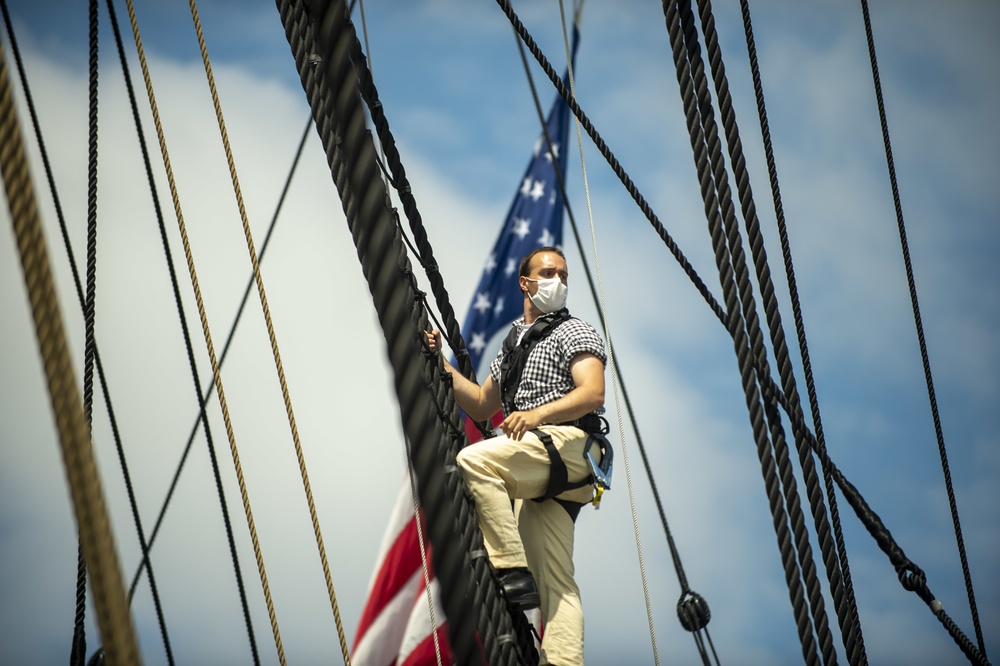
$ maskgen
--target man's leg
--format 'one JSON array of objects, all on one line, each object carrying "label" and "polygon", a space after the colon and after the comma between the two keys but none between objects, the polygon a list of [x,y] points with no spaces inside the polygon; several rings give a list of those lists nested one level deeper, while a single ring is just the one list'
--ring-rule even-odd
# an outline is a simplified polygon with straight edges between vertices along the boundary
[{"label": "man's leg", "polygon": [[524,549],[511,506],[511,499],[539,497],[543,495],[547,487],[549,472],[549,460],[543,444],[533,433],[526,433],[520,442],[503,437],[492,438],[469,446],[458,453],[457,460],[467,487],[474,499],[487,552],[494,567],[498,569],[507,569],[527,566]]},{"label": "man's leg", "polygon": [[519,503],[519,523],[526,550],[529,566],[535,575],[539,586],[544,627],[540,664],[556,664],[560,666],[583,666],[583,632],[584,622],[579,590],[574,578],[575,569],[573,561],[574,525],[566,509],[553,500],[538,503],[528,500]]},{"label": "man's leg", "polygon": [[[567,510],[553,499],[540,503],[526,500],[518,503],[518,525],[524,545],[529,566],[535,575],[539,585],[544,631],[540,663],[562,666],[583,666],[584,619],[573,559],[575,525]],[[548,431],[567,468],[568,481],[574,482],[590,476],[589,467],[582,455],[587,435],[575,429],[558,428]],[[588,502],[592,496],[592,487],[588,485],[559,495],[559,499],[580,503]]]}]

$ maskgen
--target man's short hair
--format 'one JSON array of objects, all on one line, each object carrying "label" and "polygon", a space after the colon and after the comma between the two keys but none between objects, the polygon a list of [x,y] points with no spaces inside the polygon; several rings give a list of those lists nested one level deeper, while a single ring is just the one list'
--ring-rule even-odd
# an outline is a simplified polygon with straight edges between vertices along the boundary
[{"label": "man's short hair", "polygon": [[531,259],[536,255],[543,252],[550,252],[555,253],[565,260],[565,256],[562,250],[556,247],[550,246],[543,246],[532,251],[525,255],[521,261],[519,271],[519,277],[527,277],[530,273],[529,267]]}]

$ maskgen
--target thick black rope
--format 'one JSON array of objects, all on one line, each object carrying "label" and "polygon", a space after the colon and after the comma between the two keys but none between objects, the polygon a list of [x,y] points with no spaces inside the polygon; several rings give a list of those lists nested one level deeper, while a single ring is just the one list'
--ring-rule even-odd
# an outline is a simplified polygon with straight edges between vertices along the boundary
[{"label": "thick black rope", "polygon": [[[876,540],[885,553],[901,552],[886,529],[882,533],[872,521],[872,517],[877,518],[854,488],[833,465],[825,449],[818,444],[809,431],[809,426],[801,419],[801,409],[797,411],[784,402],[785,398],[771,378],[761,375],[760,379],[782,405],[791,421],[806,434],[814,451],[824,465],[830,465],[835,472],[834,479],[847,497],[850,492],[852,508],[871,534],[879,534]],[[497,0],[501,8],[509,18],[517,33],[529,48],[555,87],[570,107],[590,136],[627,188],[632,193],[631,181],[626,174],[620,173],[621,167],[568,91],[531,37],[526,31],[506,0]],[[697,278],[696,285],[713,311],[723,324],[727,325],[727,317],[722,308],[704,286],[704,282]],[[967,645],[971,645],[959,629],[949,630],[956,642],[965,650]],[[895,567],[916,567],[907,560],[897,566],[897,560],[890,556]],[[688,273],[689,264],[682,263],[682,267]],[[659,233],[658,220],[652,224]],[[646,213],[643,203],[637,202]],[[905,572],[899,576],[906,579]]]},{"label": "thick black rope", "polygon": [[[461,334],[461,327],[457,319],[426,232],[394,138],[392,134],[370,70],[360,42],[356,35],[350,47],[350,56],[355,66],[361,96],[367,107],[384,154],[390,181],[397,192],[410,228],[417,251],[415,255],[423,268],[431,287],[447,338],[463,375],[476,382],[476,374]],[[481,423],[475,424],[484,436],[488,436],[492,429]]]},{"label": "thick black rope", "polygon": [[[775,359],[778,365],[783,391],[789,404],[801,410],[799,397],[760,227],[723,62],[710,1],[699,0],[699,7],[708,54],[733,171],[736,181],[749,243],[752,252]],[[853,590],[846,594],[836,545],[830,535],[831,527],[811,451],[800,429],[793,427],[793,432],[818,539],[827,573],[831,594],[834,599],[843,640],[852,664],[867,662],[863,652],[859,653],[856,637],[860,629],[856,614],[852,614]]]},{"label": "thick black rope", "polygon": [[[924,601],[946,629],[971,662],[978,665],[988,665],[989,661],[985,657],[947,614],[941,603],[937,601],[927,585],[926,576],[922,569],[906,557],[904,551],[896,542],[878,515],[867,503],[856,487],[848,481],[829,457],[825,449],[821,449],[803,422],[799,424],[806,433],[807,440],[824,465],[829,468],[833,477],[845,498],[854,510],[859,519],[879,547],[889,558],[904,589],[915,593]],[[801,413],[795,415],[789,405],[782,403],[790,419],[802,419]]]},{"label": "thick black rope", "polygon": [[861,2],[879,116],[896,218],[917,336],[945,484],[972,617],[980,652],[985,656],[985,645],[972,582],[950,470],[947,453],[922,322],[896,175],[878,66],[870,14],[867,0]]},{"label": "thick black rope", "polygon": [[[729,197],[718,200],[714,191],[726,192],[728,187],[716,167],[714,178],[707,154],[712,146],[717,153],[718,138],[713,121],[708,123],[709,133],[707,137],[702,125],[698,107],[698,98],[708,95],[703,73],[697,82],[692,73],[692,65],[696,73],[704,70],[698,57],[689,61],[688,47],[693,39],[682,34],[694,25],[689,6],[678,8],[677,3],[664,0],[663,7],[683,104],[717,264],[728,313],[727,328],[733,339],[749,414],[759,457],[788,588],[804,657],[807,663],[817,663],[816,641],[808,607],[802,592],[802,574],[788,531],[789,516],[782,502],[778,474],[764,422],[765,415],[773,424],[773,415],[763,413],[754,363],[755,353],[760,337],[759,327],[752,327],[749,336],[740,309],[741,301],[749,316],[755,315],[744,263],[736,254],[742,252],[737,229],[731,222],[723,229],[723,216],[732,216],[732,204]],[[775,444],[781,466],[781,481],[787,497],[791,486],[786,480],[787,449],[776,447],[782,442],[776,439]],[[793,495],[788,507],[793,510],[797,507]],[[793,527],[801,528],[800,522],[793,519]],[[741,272],[734,277],[734,267]],[[824,656],[828,653],[823,644]],[[798,542],[798,528],[795,533]]]},{"label": "thick black rope", "polygon": [[[139,112],[137,100],[132,82],[116,12],[112,0],[107,0],[107,6],[135,126],[138,140],[169,273],[189,362],[198,396],[199,383],[189,328],[182,304],[179,285],[153,174],[151,163]],[[222,486],[221,475],[217,462],[208,421],[204,418],[204,427],[228,540],[251,649],[255,664],[259,664],[259,658],[233,535]],[[169,663],[173,663],[172,651],[161,606],[149,555],[163,516],[161,512],[147,543],[137,509],[133,511],[136,527],[142,549],[142,557],[129,589],[128,598],[131,603],[141,573],[144,568],[149,576],[157,616]],[[119,453],[127,486],[131,495],[131,480],[124,457],[124,451],[119,447]]]},{"label": "thick black rope", "polygon": [[[483,550],[474,510],[464,498],[464,490],[454,457],[466,437],[439,355],[429,352],[426,341],[427,317],[397,228],[389,210],[386,190],[378,174],[374,145],[365,128],[355,69],[348,56],[356,39],[345,2],[310,1],[308,12],[302,2],[278,0],[278,9],[319,132],[385,337],[404,429],[433,548],[434,568],[441,586],[442,604],[447,616],[451,646],[459,664],[480,663],[484,656],[493,665],[516,663],[517,652],[509,616],[500,599],[486,558],[474,556]],[[460,528],[460,538],[456,539],[456,525]]]},{"label": "thick black rope", "polygon": [[[616,362],[615,369],[622,395],[622,399],[636,438],[637,445],[665,535],[681,591],[678,607],[680,612],[693,593],[689,585],[682,561],[666,516],[665,511],[629,395],[624,380],[620,364]],[[595,305],[600,311],[600,300],[580,233],[567,194],[564,177],[556,161],[553,161],[557,183],[562,195],[565,209],[580,257],[586,280]],[[516,39],[525,74],[529,84],[535,108],[542,130],[545,143],[549,153],[553,154],[553,140],[549,134],[544,115],[534,81],[521,40]],[[696,635],[699,630],[703,629],[711,644],[711,640],[706,619],[703,624],[696,621],[692,626]],[[703,661],[709,663],[707,653],[704,649],[704,642],[698,637],[695,642]],[[618,358],[614,353],[612,341],[608,337],[604,319],[601,317],[601,325],[613,357]],[[720,662],[716,654],[716,663]]]},{"label": "thick black rope", "polygon": [[[740,0],[753,84],[781,247],[802,364],[816,437],[816,445],[825,451],[826,447],[817,393],[814,380],[788,235],[781,198],[776,166],[758,62],[748,0]],[[851,630],[844,637],[850,663],[856,665],[867,664],[867,658],[840,518],[832,473],[826,464],[822,464],[824,483],[843,581],[843,590],[851,620]],[[842,631],[844,630],[839,603],[837,609]],[[848,640],[848,636],[853,637],[853,641]]]}]

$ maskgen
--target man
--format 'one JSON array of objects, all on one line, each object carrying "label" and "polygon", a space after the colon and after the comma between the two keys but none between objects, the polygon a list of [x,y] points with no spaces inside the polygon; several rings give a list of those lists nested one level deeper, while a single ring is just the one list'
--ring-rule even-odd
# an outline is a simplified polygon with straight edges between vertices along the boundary
[{"label": "man", "polygon": [[[564,666],[583,663],[583,615],[573,567],[574,521],[581,506],[592,499],[591,472],[583,453],[590,432],[599,431],[605,391],[604,371],[606,356],[603,342],[594,328],[565,311],[568,272],[564,254],[555,247],[542,247],[523,258],[518,277],[524,303],[524,315],[513,323],[513,328],[481,387],[468,379],[446,362],[459,406],[472,418],[483,422],[503,407],[502,435],[463,449],[456,457],[468,489],[474,498],[486,549],[513,612],[541,606],[544,629],[540,663]],[[440,348],[440,332],[435,330],[427,335],[431,348]],[[598,462],[601,454],[593,446],[592,454]]]}]

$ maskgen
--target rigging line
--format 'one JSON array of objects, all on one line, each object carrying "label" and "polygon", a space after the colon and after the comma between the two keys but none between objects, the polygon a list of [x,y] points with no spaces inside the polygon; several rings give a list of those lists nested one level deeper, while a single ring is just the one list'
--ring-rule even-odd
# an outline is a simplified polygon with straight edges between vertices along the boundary
[{"label": "rigging line", "polygon": [[861,0],[861,4],[881,128],[891,189],[911,303],[932,416],[951,515],[972,617],[980,652],[986,656],[985,644],[975,597],[974,588],[962,533],[961,524],[949,466],[947,451],[934,386],[928,351],[924,333],[913,269],[908,244],[905,224],[895,169],[875,47],[872,24],[867,0]]},{"label": "rigging line", "polygon": [[[88,68],[88,145],[86,287],[83,316],[85,333],[83,389],[83,401],[85,417],[92,433],[93,425],[94,323],[96,312],[97,199],[98,71],[98,29],[97,0],[89,0],[88,5],[89,43]],[[75,617],[70,662],[74,666],[83,666],[86,655],[86,563],[82,544],[78,540]]]},{"label": "rigging line", "polygon": [[[637,443],[665,534],[682,591],[682,600],[690,591],[689,586],[673,536],[669,526],[660,496],[632,406],[624,381],[620,365],[614,364],[612,371],[617,378],[625,405],[636,437]],[[554,174],[562,195],[565,209],[569,219],[589,288],[596,307],[601,310],[601,301],[597,291],[566,189],[564,177],[557,163],[553,160]],[[524,46],[514,30],[514,34],[534,104],[548,152],[555,155],[552,138],[549,134],[533,77],[524,50]],[[579,27],[583,6],[583,0],[574,8],[574,24]],[[696,646],[700,649],[703,662],[708,663],[708,655],[702,650],[703,642],[696,639]],[[608,342],[609,348],[613,350],[613,344],[604,325],[604,320],[602,316],[601,324]],[[711,642],[710,634],[706,625],[703,629]],[[720,662],[716,654],[716,663]]]},{"label": "rigging line", "polygon": [[210,331],[206,311],[180,203],[179,194],[170,163],[169,155],[142,43],[134,8],[133,0],[126,0],[129,15],[147,93],[174,206],[179,230],[182,240],[188,269],[198,309],[207,351],[211,362],[217,392],[240,490],[245,514],[253,546],[262,588],[265,598],[279,660],[282,666],[286,663],[280,633],[267,579],[262,553],[258,539],[229,411],[221,379],[221,373]]},{"label": "rigging line", "polygon": [[[799,402],[782,329],[745,164],[710,4],[707,0],[698,0],[713,77],[715,81],[723,123],[755,265],[775,354],[787,399],[797,407]],[[770,371],[740,235],[734,212],[723,155],[719,147],[715,117],[707,87],[692,12],[686,7],[681,13],[690,37],[688,44],[692,63],[697,60],[698,66],[693,69],[699,87],[699,98],[703,111],[702,121],[707,133],[716,182],[724,204],[722,211],[732,259],[740,289],[753,353],[759,357],[756,373],[770,380]],[[821,588],[815,570],[815,564],[794,475],[783,425],[770,389],[771,381],[763,382],[758,378],[763,394],[765,411],[769,424],[799,561],[824,659],[828,662],[837,660]],[[830,584],[849,649],[853,646],[837,561],[829,535],[829,527],[813,459],[801,433],[793,428],[796,445]]]},{"label": "rigging line", "polygon": [[[600,295],[600,309],[604,329],[609,342],[608,347],[608,360],[613,370],[612,379],[616,407],[617,421],[623,457],[637,555],[641,578],[654,663],[660,665],[659,656],[647,575],[641,540],[630,462],[624,429],[619,399],[619,389],[611,339],[610,323],[608,319],[599,259],[595,226],[579,119],[574,116],[584,189],[591,234],[591,242],[598,288]],[[560,13],[571,98],[576,99],[575,81],[566,24],[563,0],[559,0]]]},{"label": "rigging line", "polygon": [[[215,380],[212,376],[203,390],[198,386],[200,405],[179,463],[162,505],[150,539],[151,546],[158,532],[178,482],[200,424],[206,417],[206,408],[215,390]],[[288,175],[285,182],[263,242],[259,256],[261,263],[264,258],[285,200],[290,188],[291,182],[300,160],[307,139],[312,128],[312,120],[311,116],[307,121]],[[219,359],[220,367],[224,364],[233,342],[236,331],[241,320],[254,285],[254,278],[252,274],[249,278],[235,316],[231,325]],[[136,577],[141,573],[137,570]],[[210,451],[214,450],[210,445]]]},{"label": "rigging line", "polygon": [[[421,562],[421,567],[430,623],[430,632],[432,636],[437,666],[443,666],[443,661],[438,632],[434,601],[431,589],[430,568],[427,558],[423,526],[423,521],[421,516],[415,475],[407,461],[406,466],[414,515],[414,522],[416,529]],[[412,455],[408,438],[404,437],[404,442],[407,452],[408,461]]]},{"label": "rigging line", "polygon": [[125,597],[122,577],[87,422],[77,385],[47,249],[15,108],[4,49],[0,45],[0,174],[3,180],[39,348],[79,533],[88,566],[97,620],[109,665],[139,663],[139,652]]},{"label": "rigging line", "polygon": [[566,102],[601,154],[618,177],[651,225],[677,260],[683,270],[719,320],[725,325],[727,317],[717,299],[712,294],[661,222],[629,176],[569,91],[510,5],[509,0],[497,0],[498,4],[558,92]]},{"label": "rigging line", "polygon": [[[229,514],[211,429],[205,411],[205,405],[211,394],[211,389],[202,397],[189,326],[182,302],[178,280],[150,158],[115,8],[112,0],[107,0],[107,5],[136,131],[167,266],[195,391],[200,407],[200,413],[194,424],[193,431],[177,472],[172,481],[162,508],[147,543],[137,510],[133,499],[133,512],[142,551],[142,558],[133,577],[128,594],[130,605],[143,568],[149,572],[151,589],[162,632],[166,641],[166,630],[149,555],[151,549],[190,447],[200,422],[204,427],[210,462],[218,496],[249,642],[254,664],[259,664],[259,655],[248,604],[242,570],[237,553],[232,525]],[[124,451],[116,434],[116,439],[127,486],[131,494],[131,480],[124,457]],[[224,362],[231,338],[230,334],[220,362]],[[118,428],[112,419],[112,429]]]},{"label": "rigging line", "polygon": [[[942,605],[934,596],[927,585],[925,572],[907,557],[879,516],[867,503],[864,498],[829,458],[827,451],[819,449],[813,436],[806,430],[806,437],[818,456],[824,458],[844,496],[857,515],[862,524],[873,538],[880,549],[888,556],[904,589],[915,593],[925,602],[969,659],[974,664],[989,664],[989,662],[947,614]],[[783,405],[791,419],[802,419],[802,413],[796,414],[789,409],[787,405]]]},{"label": "rigging line", "polygon": [[[775,360],[778,367],[782,388],[787,400],[798,409],[802,409],[794,375],[755,204],[720,47],[710,0],[697,0],[705,37],[707,51],[720,109],[720,113],[744,219],[748,243],[751,250]],[[801,431],[796,429],[793,422],[792,429],[819,543],[844,643],[853,663],[859,662],[855,632],[858,628],[851,613],[850,595],[846,594],[836,545],[830,536],[830,522],[827,516],[822,490],[815,468],[815,461]],[[815,598],[822,603],[817,584]],[[766,354],[761,362],[767,374],[766,359]],[[825,622],[825,614],[820,616],[818,622]],[[783,428],[778,435],[784,438]],[[811,555],[808,566],[813,566]]]},{"label": "rigging line", "polygon": [[[76,259],[55,181],[46,145],[42,133],[31,90],[7,5],[6,0],[0,0],[0,4],[21,83],[55,210],[79,305],[82,312],[85,306],[85,298]],[[98,346],[95,339],[94,350],[94,359],[114,442],[122,469],[130,506],[142,549],[146,553],[146,543],[131,478],[128,467],[118,423]],[[150,567],[150,582],[154,605],[164,641],[168,641],[158,589]],[[117,29],[112,9],[112,25]],[[130,602],[132,593],[130,589],[128,596]]]},{"label": "rigging line", "polygon": [[[733,340],[750,420],[771,511],[786,581],[804,657],[808,663],[817,663],[817,645],[810,616],[803,596],[800,565],[788,534],[789,517],[782,503],[776,463],[764,418],[773,423],[771,412],[762,413],[761,392],[758,382],[761,375],[754,366],[753,358],[759,351],[750,346],[740,302],[745,306],[752,301],[744,263],[730,260],[726,253],[740,251],[738,232],[720,213],[720,206],[712,181],[714,172],[720,192],[727,189],[724,167],[710,166],[707,154],[709,147],[703,127],[698,107],[699,100],[709,99],[700,57],[692,57],[687,51],[696,47],[690,4],[686,3],[681,7],[673,0],[664,0],[663,9],[692,148],[721,285],[723,289],[728,317],[726,327]],[[791,476],[786,454],[783,459],[779,459],[782,481]],[[718,137],[711,123],[709,135],[717,152]],[[725,198],[723,202],[728,206],[726,218],[731,218],[732,202]],[[752,341],[755,345],[759,339],[759,329],[755,329]],[[693,68],[702,74],[696,81],[692,73]],[[791,487],[790,482],[782,483],[786,493]],[[744,269],[734,278],[734,267]],[[727,233],[736,235],[727,245]],[[740,282],[737,294],[736,277]]]},{"label": "rigging line", "polygon": [[[766,109],[748,0],[740,0],[753,84],[756,100],[779,236],[798,343],[816,437],[817,446],[825,451],[826,447],[817,393],[815,385],[789,239],[781,198],[776,165]],[[845,641],[852,640],[854,644],[848,646],[848,656],[851,664],[867,664],[867,658],[854,590],[832,474],[827,463],[821,458],[825,489],[835,538],[836,550],[839,559],[845,597],[852,625],[844,637]]]},{"label": "rigging line", "polygon": [[[444,666],[437,626],[435,606],[431,586],[429,563],[426,555],[422,521],[419,510],[419,502],[415,476],[411,467],[407,462],[406,467],[410,490],[421,560],[421,568],[430,624],[430,628],[437,665]],[[365,46],[364,51],[368,56],[368,67],[373,76],[373,62],[364,5],[364,0],[360,1],[360,12]],[[378,163],[383,176],[387,198],[389,198],[390,187],[397,188],[396,184],[392,179],[385,164],[385,149],[380,140],[379,145],[381,156]],[[403,229],[398,214],[393,207],[393,217],[403,239],[413,254],[424,265],[423,261]],[[407,451],[407,460],[410,456],[408,440],[404,437],[404,441]],[[348,9],[348,16],[353,15],[354,0]],[[432,317],[434,313],[428,312]]]},{"label": "rigging line", "polygon": [[[384,153],[391,173],[391,180],[399,197],[418,249],[414,255],[424,270],[444,323],[443,330],[455,356],[460,372],[469,379],[475,381],[476,373],[473,367],[453,308],[425,229],[393,136],[364,53],[355,32],[351,29],[350,56],[360,92],[378,136],[380,148]],[[486,423],[473,422],[485,437],[493,430]],[[410,246],[409,240],[403,235],[406,242]]]},{"label": "rigging line", "polygon": [[[701,122],[706,134],[711,140],[707,143],[715,176],[714,181],[722,204],[721,213],[726,233],[732,266],[735,271],[752,351],[758,359],[756,371],[764,400],[764,412],[768,422],[778,469],[793,533],[800,569],[806,586],[815,629],[821,642],[821,651],[826,662],[837,661],[809,540],[783,426],[770,391],[771,382],[760,383],[760,376],[771,377],[740,235],[735,217],[724,159],[719,148],[718,134],[704,73],[691,6],[685,6],[681,15],[687,37],[688,54],[697,83],[699,105],[702,111]],[[719,97],[726,134],[752,249],[779,365],[787,359],[783,337],[775,337],[781,330],[756,217],[726,81],[710,6],[699,1],[712,71]],[[812,459],[799,432],[795,434],[809,495],[835,598],[840,599],[840,577],[828,538],[828,527]],[[782,380],[787,391],[798,399],[786,365],[782,366]]]},{"label": "rigging line", "polygon": [[[625,384],[620,364],[616,364],[614,370],[621,388],[623,401],[636,437],[636,442],[643,462],[674,564],[682,594],[691,591],[678,550],[668,523],[659,490],[654,478],[646,450]],[[562,172],[556,167],[555,176],[563,198],[565,208],[581,259],[581,262],[590,291],[596,307],[600,307],[600,301],[573,212],[567,193]],[[536,87],[528,64],[523,45],[515,33],[515,38],[531,91],[536,113],[542,126],[543,135],[548,151],[553,153],[553,142],[546,126]]]},{"label": "rigging line", "polygon": [[349,53],[357,40],[343,5],[320,2],[309,5],[316,20],[315,31],[302,3],[278,0],[279,13],[312,111],[373,301],[385,338],[401,413],[401,423],[411,443],[411,463],[418,476],[421,505],[425,508],[435,567],[441,586],[451,645],[458,663],[471,663],[484,657],[494,665],[513,663],[516,650],[512,636],[512,617],[503,606],[485,556],[473,556],[473,551],[482,552],[482,538],[471,502],[467,499],[454,459],[460,445],[466,442],[452,388],[446,382],[441,358],[426,347],[427,311],[419,301],[413,273],[384,199],[383,183],[374,172],[375,150],[371,137],[364,129],[364,115],[358,97],[357,62]]},{"label": "rigging line", "polygon": [[205,40],[195,0],[188,1],[198,41],[222,140],[229,167],[234,193],[238,207],[263,313],[282,394],[313,530],[340,643],[345,662],[349,663],[349,650],[344,630],[311,486],[281,357],[260,269],[258,255],[255,248],[234,159],[212,70]]}]

